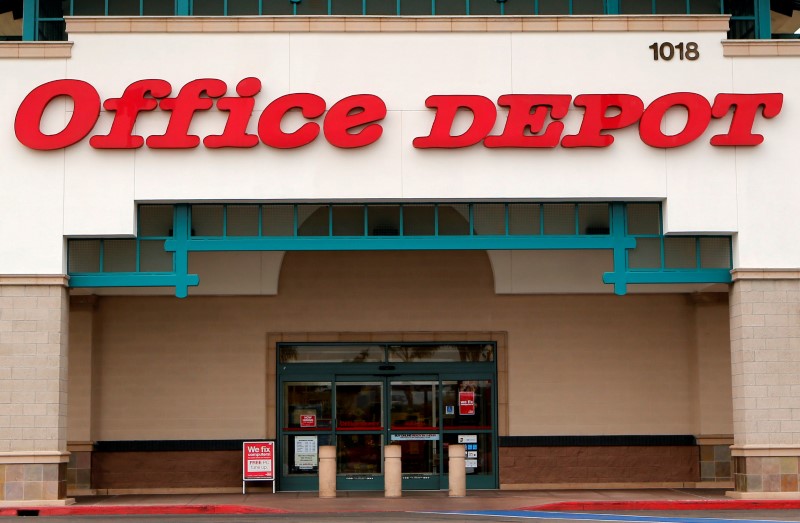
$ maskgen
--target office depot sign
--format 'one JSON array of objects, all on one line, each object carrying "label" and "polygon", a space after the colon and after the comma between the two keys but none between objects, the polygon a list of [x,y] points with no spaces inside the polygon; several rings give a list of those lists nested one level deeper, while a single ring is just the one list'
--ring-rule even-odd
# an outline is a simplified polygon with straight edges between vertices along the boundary
[{"label": "office depot sign", "polygon": [[[72,146],[90,135],[89,146],[98,149],[134,149],[146,146],[152,149],[191,149],[202,145],[207,148],[253,148],[260,144],[281,150],[302,147],[318,139],[320,134],[333,146],[346,149],[368,146],[380,139],[387,110],[384,100],[374,94],[359,94],[346,97],[330,105],[320,96],[308,93],[291,93],[276,98],[264,108],[257,122],[257,135],[247,132],[255,105],[255,97],[263,88],[260,79],[249,77],[237,83],[234,97],[223,80],[207,78],[189,81],[173,97],[173,87],[168,81],[157,79],[139,80],[129,85],[119,97],[105,99],[102,108],[115,114],[108,134],[92,134],[101,111],[101,99],[96,89],[85,81],[70,79],[51,81],[33,89],[20,104],[15,121],[15,133],[20,143],[35,150],[56,150]],[[718,93],[712,101],[697,93],[676,92],[658,97],[647,105],[637,96],[630,94],[524,94],[502,94],[496,102],[479,95],[432,95],[425,100],[425,106],[436,111],[428,135],[414,138],[413,147],[420,149],[455,149],[482,144],[488,148],[609,147],[614,141],[613,131],[637,125],[641,142],[656,148],[678,148],[699,139],[706,131],[711,121],[732,115],[726,132],[710,136],[709,143],[715,146],[754,146],[763,142],[763,136],[752,131],[757,118],[773,118],[781,112],[784,96],[779,93]],[[74,112],[64,128],[55,134],[46,134],[41,128],[42,117],[48,105],[60,96],[73,99]],[[194,114],[212,110],[227,112],[226,124],[216,133],[202,137],[189,133]],[[133,133],[139,114],[156,110],[169,112],[169,120],[163,133],[145,137]],[[665,134],[662,124],[667,112],[676,107],[685,109],[684,127],[675,134]],[[570,111],[582,111],[582,120],[576,134],[565,134],[563,120]],[[295,130],[287,131],[281,126],[285,116],[293,110],[301,113],[306,122]],[[459,112],[471,113],[472,119],[466,131],[454,136],[452,127]],[[499,118],[506,118],[500,134],[490,134]]]}]

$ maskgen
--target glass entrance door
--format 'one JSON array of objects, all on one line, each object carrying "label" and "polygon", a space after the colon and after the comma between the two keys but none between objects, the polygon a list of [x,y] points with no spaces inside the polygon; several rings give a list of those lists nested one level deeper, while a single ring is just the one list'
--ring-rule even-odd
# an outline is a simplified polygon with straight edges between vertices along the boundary
[{"label": "glass entrance door", "polygon": [[[279,457],[281,461],[281,474],[278,487],[282,490],[317,490],[318,446],[333,445],[337,449],[337,490],[384,490],[384,447],[391,444],[401,446],[402,486],[403,490],[436,490],[448,488],[448,447],[452,444],[465,444],[467,452],[467,489],[497,488],[495,386],[495,374],[491,350],[476,345],[479,351],[470,346],[405,347],[394,345],[383,347],[352,345],[344,346],[292,345],[281,351],[279,371]],[[478,354],[480,358],[463,358]]]}]

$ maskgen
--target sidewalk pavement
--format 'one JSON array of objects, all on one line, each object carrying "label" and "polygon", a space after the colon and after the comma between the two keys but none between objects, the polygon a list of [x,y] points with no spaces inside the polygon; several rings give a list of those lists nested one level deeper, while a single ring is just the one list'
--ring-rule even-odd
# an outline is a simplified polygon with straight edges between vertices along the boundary
[{"label": "sidewalk pavement", "polygon": [[131,495],[80,497],[74,505],[58,507],[38,507],[0,508],[0,516],[15,516],[34,511],[41,516],[69,515],[202,514],[314,513],[502,510],[587,511],[633,510],[667,510],[800,509],[800,500],[779,501],[775,500],[733,500],[725,496],[725,490],[709,489],[656,489],[650,490],[548,490],[526,491],[502,490],[470,491],[462,498],[450,498],[447,491],[405,491],[402,498],[386,499],[381,492],[339,492],[334,499],[320,499],[316,492],[292,492],[241,494]]}]

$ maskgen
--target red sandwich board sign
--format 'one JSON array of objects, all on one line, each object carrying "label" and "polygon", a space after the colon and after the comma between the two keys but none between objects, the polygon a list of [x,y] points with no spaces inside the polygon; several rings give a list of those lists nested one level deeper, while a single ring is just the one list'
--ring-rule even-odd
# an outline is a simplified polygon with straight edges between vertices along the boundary
[{"label": "red sandwich board sign", "polygon": [[243,444],[243,495],[245,492],[245,486],[247,481],[272,481],[273,493],[275,492],[275,441],[245,441]]},{"label": "red sandwich board sign", "polygon": [[475,415],[475,391],[459,391],[459,415]]}]

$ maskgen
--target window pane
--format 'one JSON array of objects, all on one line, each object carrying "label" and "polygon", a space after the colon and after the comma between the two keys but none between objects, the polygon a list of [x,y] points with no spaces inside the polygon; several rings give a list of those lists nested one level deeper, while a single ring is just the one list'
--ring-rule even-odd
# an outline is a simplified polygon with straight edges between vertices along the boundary
[{"label": "window pane", "polygon": [[373,345],[289,345],[280,344],[279,349],[279,356],[281,363],[349,363],[372,362],[384,362],[384,350],[381,346]]},{"label": "window pane", "polygon": [[[332,406],[331,402],[332,392],[331,382],[292,382],[284,384],[284,422],[287,428],[330,428],[332,423]],[[307,416],[313,416],[313,427],[308,427],[311,421]]]},{"label": "window pane", "polygon": [[237,205],[229,205],[227,208],[227,236],[258,236],[258,217],[259,207],[256,205],[243,206]]},{"label": "window pane", "polygon": [[683,268],[692,269],[697,267],[696,250],[696,238],[669,237],[664,239],[665,261],[665,267],[672,269]]},{"label": "window pane", "polygon": [[139,214],[139,226],[138,237],[167,237],[172,236],[173,222],[173,206],[169,205],[141,205],[138,210]]},{"label": "window pane", "polygon": [[729,238],[700,238],[701,260],[701,268],[707,269],[710,268],[731,268],[731,243]]},{"label": "window pane", "polygon": [[638,238],[636,241],[636,246],[633,250],[628,250],[628,266],[632,269],[660,269],[661,265],[661,240],[658,238]]},{"label": "window pane", "polygon": [[336,438],[337,450],[337,473],[350,475],[361,474],[373,475],[382,473],[382,453],[383,437],[378,434],[355,434],[339,433]]},{"label": "window pane", "polygon": [[436,15],[466,15],[466,0],[435,0]]},{"label": "window pane", "polygon": [[174,1],[164,0],[143,0],[143,16],[170,16],[175,15],[175,10]]},{"label": "window pane", "polygon": [[609,234],[610,226],[610,222],[608,204],[579,204],[579,218],[580,234],[589,235],[604,235]]},{"label": "window pane", "polygon": [[570,14],[569,9],[569,0],[539,0],[539,15],[547,15]]},{"label": "window pane", "polygon": [[720,0],[690,0],[690,9],[691,14],[719,14],[722,12],[722,8]]},{"label": "window pane", "polygon": [[494,346],[490,344],[456,344],[434,345],[423,344],[417,345],[405,345],[389,346],[389,362],[470,362],[493,361]]},{"label": "window pane", "polygon": [[403,208],[403,227],[405,236],[433,236],[435,229],[435,209],[433,205],[405,205]]},{"label": "window pane", "polygon": [[505,204],[477,204],[473,206],[474,220],[474,234],[479,235],[505,235]]},{"label": "window pane", "polygon": [[397,15],[397,0],[366,0],[366,15]]},{"label": "window pane", "polygon": [[96,272],[100,272],[100,240],[70,240],[68,244],[68,252],[69,260],[68,269],[70,273]]},{"label": "window pane", "polygon": [[73,12],[75,16],[94,15],[105,15],[105,0],[73,0]]},{"label": "window pane", "polygon": [[[536,3],[532,0],[506,0],[506,1],[503,7],[506,15],[531,15],[536,14]],[[473,12],[472,14],[477,14]]]},{"label": "window pane", "polygon": [[628,204],[626,208],[627,214],[627,233],[631,235],[652,234],[660,234],[660,227],[659,204],[654,204],[646,203],[644,204]]},{"label": "window pane", "polygon": [[656,14],[686,14],[687,8],[686,0],[656,0]]},{"label": "window pane", "polygon": [[220,16],[224,14],[224,0],[193,0],[192,13],[195,16]]},{"label": "window pane", "polygon": [[293,14],[293,4],[288,0],[263,0],[262,7],[262,14],[267,15],[282,15]]},{"label": "window pane", "polygon": [[332,207],[333,217],[333,235],[338,236],[364,236],[364,207],[360,205],[354,205],[350,206],[344,205],[336,205]]},{"label": "window pane", "polygon": [[362,0],[331,0],[331,14],[336,15],[362,15],[364,7]]},{"label": "window pane", "polygon": [[398,236],[400,228],[400,207],[396,205],[372,205],[368,207],[368,222],[369,234],[373,236]]},{"label": "window pane", "polygon": [[383,382],[375,382],[341,383],[336,383],[336,408],[335,417],[337,429],[354,430],[380,430],[383,426]]},{"label": "window pane", "polygon": [[[451,430],[457,429],[461,426],[467,426],[473,429],[479,427],[487,430],[492,428],[492,407],[491,380],[462,380],[460,381],[445,381],[442,386],[443,404],[455,406],[455,415],[444,415],[444,430]],[[470,395],[473,407],[472,414],[461,414],[459,407],[462,399],[469,399]],[[465,391],[467,398],[459,397]]]},{"label": "window pane", "polygon": [[755,39],[755,22],[752,20],[730,20],[730,30],[728,33],[728,38],[733,39]]},{"label": "window pane", "polygon": [[[493,463],[491,434],[483,433],[475,434],[477,443],[464,443],[466,452],[474,452],[476,457],[470,459],[469,464],[475,463],[476,467],[469,467],[465,470],[467,474],[491,474],[493,469]],[[443,439],[445,448],[451,444],[457,444],[459,435],[472,435],[468,430],[464,430],[457,434],[453,433],[445,433]],[[443,460],[444,469],[444,473],[448,473],[449,467],[449,459]]]},{"label": "window pane", "polygon": [[400,15],[432,15],[432,5],[431,0],[400,0]]},{"label": "window pane", "polygon": [[193,205],[191,208],[191,220],[192,236],[222,236],[223,232],[223,205]]},{"label": "window pane", "polygon": [[621,14],[653,14],[652,0],[621,0],[620,9]]},{"label": "window pane", "polygon": [[140,16],[140,4],[139,0],[108,0],[109,6],[109,16]]},{"label": "window pane", "polygon": [[262,235],[267,236],[294,236],[294,209],[292,205],[264,205],[262,209]]},{"label": "window pane", "polygon": [[455,204],[453,205],[440,205],[438,208],[438,235],[469,235],[469,204]]},{"label": "window pane", "polygon": [[540,204],[509,204],[509,234],[514,235],[537,235],[541,233],[540,224]]},{"label": "window pane", "polygon": [[[500,4],[495,0],[470,0],[470,15],[500,15],[501,11]],[[505,14],[533,14],[533,0],[508,0],[505,4]]]},{"label": "window pane", "polygon": [[[60,18],[66,15],[69,15],[69,0],[39,0],[39,16],[43,18]],[[101,1],[100,6],[104,5]],[[102,6],[101,10],[100,14],[102,14]]]},{"label": "window pane", "polygon": [[253,15],[258,15],[258,0],[228,0],[228,16]]},{"label": "window pane", "polygon": [[724,4],[725,8],[725,12],[735,16],[754,16],[754,0],[725,0]]},{"label": "window pane", "polygon": [[575,204],[544,204],[544,233],[550,235],[573,235],[576,233],[575,220]]},{"label": "window pane", "polygon": [[571,14],[578,15],[604,14],[604,4],[603,0],[573,0],[573,13]]},{"label": "window pane", "polygon": [[169,272],[173,271],[173,260],[172,262],[173,253],[164,250],[164,241],[140,241],[140,272]]},{"label": "window pane", "polygon": [[314,205],[297,205],[298,219],[298,236],[329,236],[329,210],[328,206]]},{"label": "window pane", "polygon": [[[328,0],[303,0],[296,4],[297,11],[297,15],[328,15]],[[346,5],[354,0],[341,0]],[[359,4],[358,11],[354,14],[360,14],[361,12],[360,2],[357,3]],[[333,4],[340,0],[332,0]],[[342,15],[346,13],[338,13]]]},{"label": "window pane", "polygon": [[131,239],[126,239],[122,240],[104,240],[104,272],[136,272],[136,241]]}]

